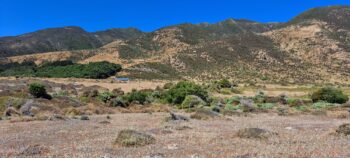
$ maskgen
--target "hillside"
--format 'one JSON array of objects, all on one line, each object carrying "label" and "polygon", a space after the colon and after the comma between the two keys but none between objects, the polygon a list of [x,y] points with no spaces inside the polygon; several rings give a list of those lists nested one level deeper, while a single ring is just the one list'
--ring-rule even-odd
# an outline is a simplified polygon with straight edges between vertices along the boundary
[{"label": "hillside", "polygon": [[[248,20],[229,19],[213,24],[206,23],[194,24],[188,23],[165,27],[155,31],[146,33],[135,29],[114,29],[92,33],[88,33],[82,29],[74,28],[49,29],[16,37],[6,37],[0,38],[0,49],[1,55],[9,58],[2,58],[3,62],[31,60],[41,63],[47,60],[64,60],[69,59],[83,63],[94,61],[106,61],[123,64],[124,69],[124,75],[135,78],[156,79],[174,79],[183,78],[201,80],[217,78],[232,78],[238,81],[255,81],[288,82],[296,83],[305,82],[336,82],[347,83],[350,75],[350,24],[349,20],[350,12],[350,6],[335,6],[311,9],[297,16],[286,23],[260,23]],[[39,54],[20,56],[16,55],[39,53],[50,52],[49,55]]]}]

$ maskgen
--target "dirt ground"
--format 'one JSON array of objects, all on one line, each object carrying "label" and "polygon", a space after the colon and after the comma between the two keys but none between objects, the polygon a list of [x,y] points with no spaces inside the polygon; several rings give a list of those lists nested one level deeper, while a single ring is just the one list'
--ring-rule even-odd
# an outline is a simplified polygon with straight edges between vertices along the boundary
[{"label": "dirt ground", "polygon": [[[65,121],[41,121],[10,123],[6,120],[0,121],[0,158],[15,157],[24,157],[19,154],[29,146],[38,145],[44,148],[42,153],[31,156],[36,157],[74,157],[81,158],[92,157],[101,158],[128,157],[132,158],[141,157],[161,157],[165,158],[172,157],[201,157],[205,158],[216,157],[239,157],[243,158],[256,157],[312,157],[317,158],[328,157],[350,157],[350,137],[332,135],[335,129],[343,123],[349,122],[349,120],[329,118],[324,116],[300,115],[302,116],[280,116],[273,114],[251,114],[247,116],[237,116],[225,117],[213,120],[191,120],[188,122],[167,122],[163,120],[169,115],[166,113],[131,113],[127,114],[119,114],[111,115],[110,124],[102,124],[99,122],[107,120],[105,115],[90,117],[90,120],[86,121],[72,119]],[[156,144],[135,148],[130,148],[113,146],[113,143],[116,138],[119,131],[124,129],[133,129],[145,132],[154,136],[156,140]],[[267,139],[258,139],[238,138],[235,134],[238,130],[246,127],[258,127],[279,133]]]}]

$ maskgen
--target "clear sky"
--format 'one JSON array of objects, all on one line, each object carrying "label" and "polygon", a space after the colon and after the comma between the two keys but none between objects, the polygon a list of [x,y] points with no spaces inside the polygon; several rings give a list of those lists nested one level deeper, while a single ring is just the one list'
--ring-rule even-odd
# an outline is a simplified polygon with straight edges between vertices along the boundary
[{"label": "clear sky", "polygon": [[263,22],[284,22],[304,11],[314,7],[333,5],[350,5],[350,0],[239,0],[171,0],[75,0],[0,0],[0,36],[8,36],[17,35],[42,29],[51,27],[74,26],[79,26],[88,31],[104,30],[110,28],[118,28],[135,27],[145,31],[151,31],[165,26],[187,22],[194,23],[206,22],[213,23],[229,18],[234,18],[238,19],[243,18]]}]

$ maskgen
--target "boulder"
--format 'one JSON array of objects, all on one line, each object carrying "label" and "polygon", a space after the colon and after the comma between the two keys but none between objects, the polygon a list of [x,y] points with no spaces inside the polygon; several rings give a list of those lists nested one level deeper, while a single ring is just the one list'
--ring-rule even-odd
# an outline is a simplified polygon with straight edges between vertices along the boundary
[{"label": "boulder", "polygon": [[29,116],[33,116],[37,113],[38,109],[39,109],[37,103],[36,105],[32,99],[28,100],[27,100],[25,104],[21,106],[21,108],[19,110],[22,115]]},{"label": "boulder", "polygon": [[127,103],[125,103],[125,102],[122,98],[118,97],[116,98],[114,98],[110,100],[109,105],[109,106],[114,107],[125,107],[123,108],[127,107]]},{"label": "boulder", "polygon": [[115,88],[117,89],[113,89],[112,92],[114,94],[117,96],[120,96],[124,95],[124,91],[120,88]]},{"label": "boulder", "polygon": [[19,112],[13,107],[8,107],[4,112],[4,114],[3,115],[7,117],[14,116],[20,116],[20,112]]},{"label": "boulder", "polygon": [[339,126],[336,130],[337,135],[338,134],[347,136],[350,135],[350,125],[348,122],[347,124],[343,124]]},{"label": "boulder", "polygon": [[170,112],[170,120],[175,121],[189,121],[189,118],[185,116],[179,115],[172,112]]}]

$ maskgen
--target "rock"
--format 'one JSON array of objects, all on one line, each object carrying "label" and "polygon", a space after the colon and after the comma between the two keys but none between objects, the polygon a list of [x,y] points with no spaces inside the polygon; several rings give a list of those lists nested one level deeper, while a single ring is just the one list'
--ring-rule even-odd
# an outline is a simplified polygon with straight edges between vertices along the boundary
[{"label": "rock", "polygon": [[39,108],[38,107],[35,103],[34,105],[34,101],[30,99],[31,100],[27,100],[25,104],[21,106],[20,110],[19,110],[22,115],[29,116],[34,116],[37,112]]},{"label": "rock", "polygon": [[185,116],[179,115],[172,112],[170,112],[170,120],[175,121],[189,121],[189,118]]},{"label": "rock", "polygon": [[348,122],[347,124],[343,124],[338,127],[338,129],[336,129],[336,133],[338,134],[347,136],[350,135],[350,125]]},{"label": "rock", "polygon": [[116,98],[114,98],[110,100],[109,105],[109,106],[114,107],[122,107],[126,108],[127,106],[127,105],[123,100],[122,98],[118,97]]},{"label": "rock", "polygon": [[189,95],[187,96],[186,97],[182,103],[180,108],[184,109],[195,108],[201,108],[207,105],[208,104],[199,97],[194,95]]},{"label": "rock", "polygon": [[265,139],[273,135],[276,135],[276,133],[263,129],[257,128],[244,128],[246,129],[241,129],[237,132],[237,136],[241,138],[250,138]]},{"label": "rock", "polygon": [[55,114],[51,116],[47,119],[50,121],[63,121],[67,120],[67,118],[63,116]]},{"label": "rock", "polygon": [[98,123],[102,124],[111,124],[111,122],[107,121],[102,121]]},{"label": "rock", "polygon": [[187,126],[177,126],[176,125],[175,130],[182,130],[193,129],[191,127]]},{"label": "rock", "polygon": [[3,115],[7,117],[14,116],[20,116],[20,112],[19,112],[13,107],[8,107],[4,112],[4,114]]},{"label": "rock", "polygon": [[153,154],[146,156],[142,157],[144,158],[163,158],[164,156],[164,154],[160,153],[155,153],[157,154]]},{"label": "rock", "polygon": [[191,155],[191,158],[200,158],[199,154],[196,153],[196,154]]},{"label": "rock", "polygon": [[147,145],[152,144],[154,144],[156,140],[155,139],[154,137],[145,133],[137,131],[131,130],[124,130],[120,131],[114,143],[115,145],[119,145],[125,147],[138,147]]},{"label": "rock", "polygon": [[167,149],[171,150],[175,150],[178,149],[178,145],[176,144],[169,144],[167,147]]},{"label": "rock", "polygon": [[85,97],[93,98],[98,96],[99,92],[97,89],[94,89],[86,88],[82,90],[82,96]]},{"label": "rock", "polygon": [[36,156],[47,153],[49,152],[49,148],[39,145],[30,145],[19,154],[21,156]]},{"label": "rock", "polygon": [[120,88],[115,88],[117,89],[113,89],[112,92],[114,94],[117,96],[123,96],[124,95],[124,91]]},{"label": "rock", "polygon": [[219,113],[213,111],[209,109],[197,109],[194,114],[193,114],[190,116],[192,119],[205,120],[211,119],[217,117],[219,117]]},{"label": "rock", "polygon": [[243,112],[250,112],[254,111],[255,107],[254,109],[254,101],[251,99],[246,99],[242,98],[241,100],[240,98],[240,105],[242,106]]},{"label": "rock", "polygon": [[88,116],[87,116],[84,115],[80,117],[80,120],[90,120]]}]

